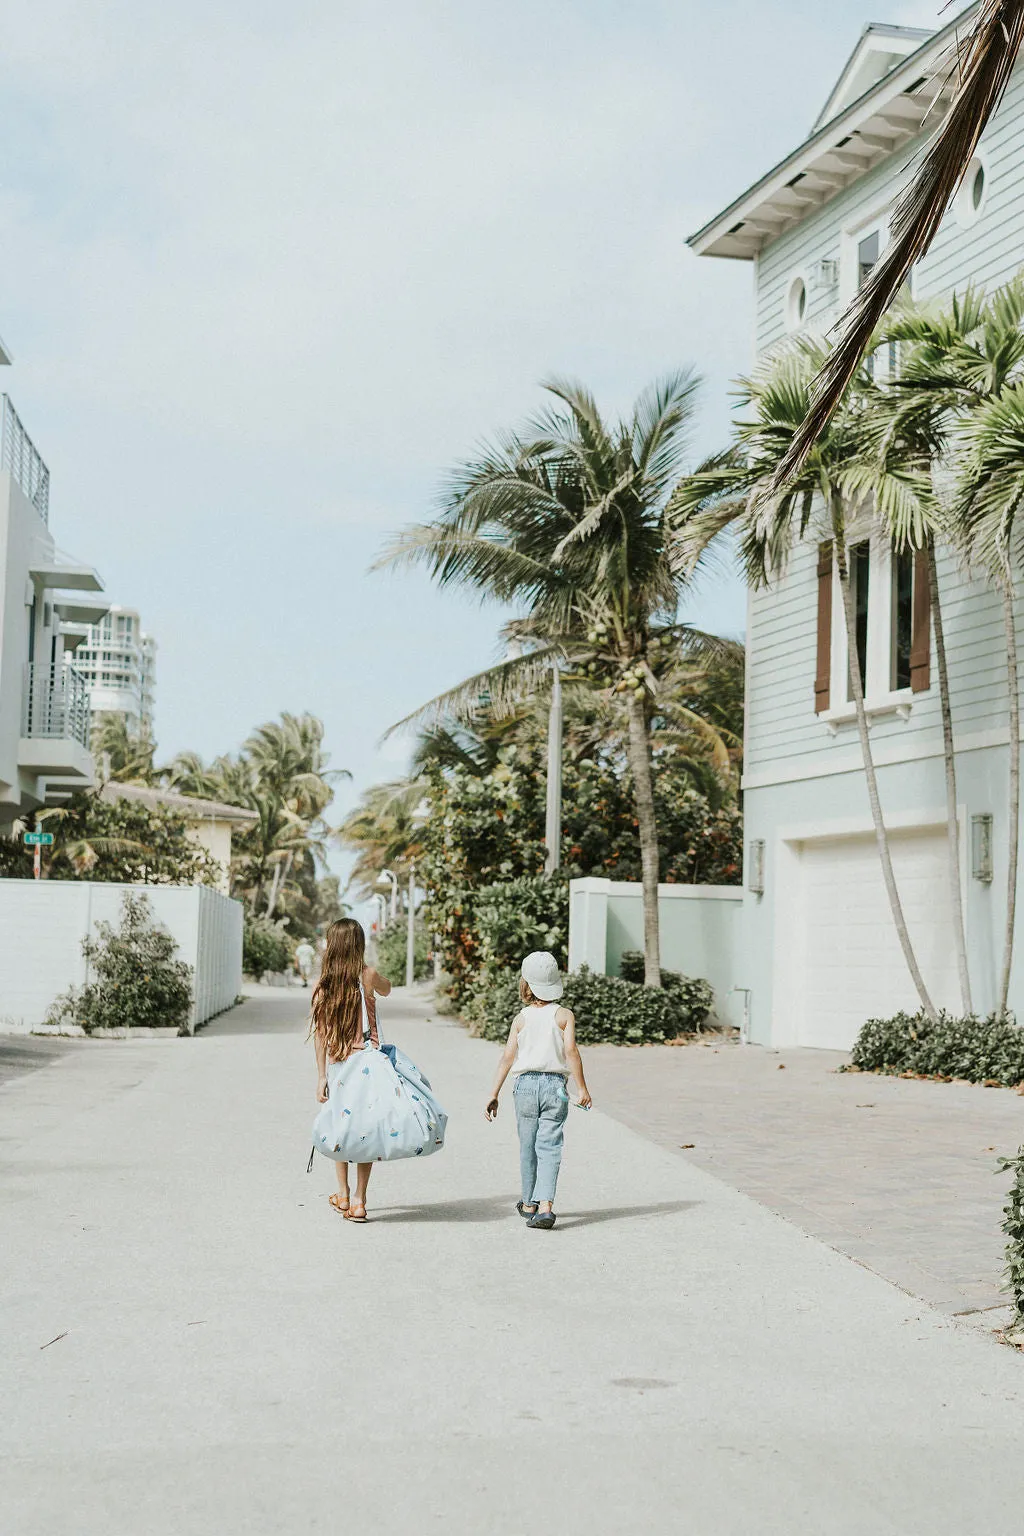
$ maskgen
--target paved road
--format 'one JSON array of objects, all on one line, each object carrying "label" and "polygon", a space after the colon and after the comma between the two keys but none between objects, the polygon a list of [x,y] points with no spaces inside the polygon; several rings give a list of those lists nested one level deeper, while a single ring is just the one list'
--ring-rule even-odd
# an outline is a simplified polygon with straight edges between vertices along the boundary
[{"label": "paved road", "polygon": [[26,1073],[48,1065],[71,1050],[79,1047],[79,1041],[58,1037],[0,1034],[0,1085]]},{"label": "paved road", "polygon": [[253,1001],[195,1040],[137,1041],[76,1052],[1,1089],[3,1254],[0,1299],[0,1498],[5,1536],[222,1536],[317,1530],[516,1536],[551,1526],[572,1536],[682,1531],[692,1536],[964,1536],[1017,1536],[1024,1493],[1024,1360],[980,1334],[920,1304],[672,1152],[600,1113],[573,1115],[556,1232],[530,1233],[514,1214],[516,1154],[509,1111],[491,1128],[479,1110],[496,1053],[414,1002],[389,1009],[389,1026],[433,1078],[453,1115],[449,1148],[437,1158],[375,1170],[369,1227],[345,1225],[327,1206],[333,1171],[324,1161],[305,1176],[313,1082],[300,996]]},{"label": "paved road", "polygon": [[685,1156],[932,1305],[954,1314],[1005,1306],[1001,1220],[1009,1180],[994,1171],[999,1154],[1013,1155],[1024,1140],[1024,1098],[1012,1091],[836,1072],[845,1055],[813,1050],[771,1051],[729,1045],[688,1047],[592,1048],[586,1053],[590,1085],[606,1110],[668,1148],[694,1143]]}]

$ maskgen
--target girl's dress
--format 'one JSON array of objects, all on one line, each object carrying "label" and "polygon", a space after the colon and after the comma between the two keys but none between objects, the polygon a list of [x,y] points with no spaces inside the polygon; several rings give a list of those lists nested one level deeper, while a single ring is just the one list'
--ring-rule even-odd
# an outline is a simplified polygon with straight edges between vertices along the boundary
[{"label": "girl's dress", "polygon": [[542,1006],[525,1008],[519,1016],[522,1021],[517,1037],[517,1052],[512,1074],[515,1080],[513,1091],[521,1156],[522,1201],[525,1206],[554,1201],[563,1145],[564,1125],[570,1107],[565,1081],[570,1074],[565,1059],[564,1033],[556,1021],[557,1012],[562,1005],[556,1002]]}]

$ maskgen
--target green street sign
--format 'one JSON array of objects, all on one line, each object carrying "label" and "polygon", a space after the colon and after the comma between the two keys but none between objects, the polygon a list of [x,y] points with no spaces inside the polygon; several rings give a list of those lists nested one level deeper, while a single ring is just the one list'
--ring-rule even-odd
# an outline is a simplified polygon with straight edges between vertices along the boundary
[{"label": "green street sign", "polygon": [[54,843],[54,834],[42,832],[25,832],[23,840],[26,845],[36,845],[49,846]]}]

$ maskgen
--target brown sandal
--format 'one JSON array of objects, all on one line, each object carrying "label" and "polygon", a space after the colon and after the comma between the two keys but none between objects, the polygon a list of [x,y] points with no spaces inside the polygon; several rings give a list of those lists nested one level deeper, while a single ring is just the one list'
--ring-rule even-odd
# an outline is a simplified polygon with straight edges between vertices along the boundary
[{"label": "brown sandal", "polygon": [[[360,1224],[364,1224],[368,1221],[365,1205],[359,1202],[353,1202],[348,1211],[344,1212],[345,1219]],[[355,1214],[360,1211],[362,1214]]]},{"label": "brown sandal", "polygon": [[348,1216],[350,1205],[350,1199],[340,1196],[340,1192],[336,1192],[329,1197],[329,1203],[333,1208],[344,1216]]}]

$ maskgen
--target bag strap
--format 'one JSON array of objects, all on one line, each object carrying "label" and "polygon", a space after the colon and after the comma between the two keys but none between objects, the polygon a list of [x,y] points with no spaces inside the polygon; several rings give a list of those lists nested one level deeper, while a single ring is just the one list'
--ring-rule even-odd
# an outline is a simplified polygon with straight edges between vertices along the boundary
[{"label": "bag strap", "polygon": [[[369,1046],[372,1042],[366,993],[361,981],[360,990],[362,1011],[363,1039],[364,1047]],[[375,998],[375,1020],[377,1032],[377,1040],[379,1049],[383,1047],[383,1040],[381,1030],[379,1000]]]}]

